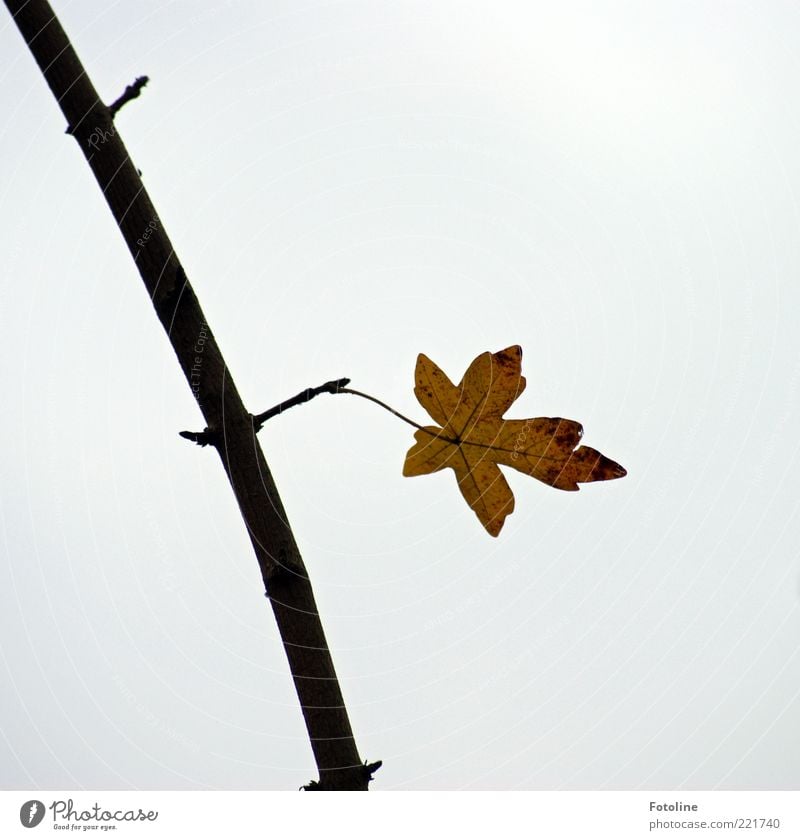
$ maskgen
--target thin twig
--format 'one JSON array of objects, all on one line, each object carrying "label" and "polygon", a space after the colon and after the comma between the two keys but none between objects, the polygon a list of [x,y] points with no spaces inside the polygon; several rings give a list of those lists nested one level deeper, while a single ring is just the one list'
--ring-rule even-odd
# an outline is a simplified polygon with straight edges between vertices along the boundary
[{"label": "thin twig", "polygon": [[336,380],[332,380],[314,388],[307,388],[295,396],[253,417],[254,431],[258,433],[267,420],[290,408],[308,401],[322,393],[339,393],[350,381],[349,377]]},{"label": "thin twig", "polygon": [[146,76],[141,76],[136,78],[133,84],[126,87],[122,95],[110,105],[108,107],[112,119],[120,109],[128,102],[139,97],[142,88],[147,85],[149,78]]}]

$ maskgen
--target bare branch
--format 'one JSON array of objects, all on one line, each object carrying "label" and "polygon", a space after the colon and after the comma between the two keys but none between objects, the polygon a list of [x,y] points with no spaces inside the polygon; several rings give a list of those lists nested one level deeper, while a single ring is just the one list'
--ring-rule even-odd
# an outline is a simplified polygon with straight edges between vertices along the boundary
[{"label": "bare branch", "polygon": [[25,41],[40,68],[110,208],[137,267],[151,301],[206,422],[205,435],[211,435],[239,507],[258,562],[262,579],[279,629],[320,777],[320,790],[367,790],[368,778],[357,749],[308,575],[269,467],[253,431],[253,417],[245,408],[212,330],[136,168],[114,124],[110,109],[104,105],[47,0],[5,0]]}]

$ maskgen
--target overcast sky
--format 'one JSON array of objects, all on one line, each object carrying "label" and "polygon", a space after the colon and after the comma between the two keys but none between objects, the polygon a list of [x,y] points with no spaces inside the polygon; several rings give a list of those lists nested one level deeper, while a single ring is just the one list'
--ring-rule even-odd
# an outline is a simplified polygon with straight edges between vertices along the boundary
[{"label": "overcast sky", "polygon": [[[452,471],[411,479],[400,473],[414,430],[365,400],[327,395],[268,422],[260,436],[310,573],[361,754],[384,762],[373,789],[797,788],[800,783],[800,564],[798,550],[800,231],[800,11],[795,3],[701,2],[150,2],[126,3],[55,2],[55,9],[101,95],[110,102],[139,74],[152,78],[142,97],[119,113],[117,124],[201,301],[249,410],[259,412],[309,386],[343,376],[422,423],[428,418],[413,396],[414,360],[423,351],[457,381],[476,354],[520,343],[528,386],[508,416],[564,416],[584,423],[584,441],[627,467],[628,477],[565,494],[507,469],[517,506],[497,540],[488,536],[460,496]],[[254,557],[217,456],[179,439],[178,430],[203,428],[202,418],[105,203],[32,58],[7,14],[0,25],[0,333],[2,337],[0,641],[0,785],[7,788],[294,788],[317,776],[287,665]]]}]

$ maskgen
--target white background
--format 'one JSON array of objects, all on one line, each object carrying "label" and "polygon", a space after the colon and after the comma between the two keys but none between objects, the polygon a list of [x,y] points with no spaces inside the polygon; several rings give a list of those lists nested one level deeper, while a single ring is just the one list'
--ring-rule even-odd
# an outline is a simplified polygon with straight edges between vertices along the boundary
[{"label": "white background", "polygon": [[[497,541],[487,535],[461,497],[451,472],[409,480],[400,473],[413,430],[365,400],[326,395],[269,422],[260,436],[311,575],[362,756],[385,760],[374,789],[796,788],[798,784],[800,583],[797,502],[800,358],[798,354],[800,11],[790,2],[334,2],[287,2],[56,3],[56,10],[101,95],[110,102],[140,73],[152,78],[142,97],[124,108],[116,122],[194,285],[249,410],[259,412],[311,385],[342,376],[423,423],[412,389],[415,358],[424,351],[457,382],[474,356],[519,342],[529,386],[508,416],[565,416],[585,424],[585,442],[626,466],[628,477],[568,495],[512,473],[517,506]],[[0,332],[2,336],[0,642],[0,786],[8,788],[292,789],[317,776],[293,687],[255,561],[217,457],[178,438],[179,429],[202,429],[202,419],[91,174],[15,26],[0,23]]]},{"label": "white background", "polygon": [[[539,836],[560,840],[589,836],[603,840],[641,840],[647,838],[737,840],[743,836],[779,840],[796,837],[800,814],[800,801],[795,793],[769,791],[731,792],[686,791],[679,794],[661,791],[631,792],[506,791],[502,792],[381,792],[365,797],[352,793],[308,797],[291,792],[82,791],[67,795],[61,791],[0,792],[0,826],[4,838],[31,838],[30,829],[21,819],[30,820],[30,801],[35,798],[43,807],[40,830],[50,833],[55,827],[74,836],[96,827],[111,826],[115,837],[166,838],[185,836],[206,840],[223,834],[246,840],[276,833],[308,838],[320,834],[336,839],[378,833],[388,840],[404,840],[411,834],[426,840],[444,835],[470,840],[492,836],[527,838]],[[136,822],[91,820],[95,806],[112,814],[158,812],[154,820]],[[723,827],[719,823],[751,820],[747,830]],[[706,822],[706,829],[675,826]],[[79,819],[88,810],[90,819]]]}]

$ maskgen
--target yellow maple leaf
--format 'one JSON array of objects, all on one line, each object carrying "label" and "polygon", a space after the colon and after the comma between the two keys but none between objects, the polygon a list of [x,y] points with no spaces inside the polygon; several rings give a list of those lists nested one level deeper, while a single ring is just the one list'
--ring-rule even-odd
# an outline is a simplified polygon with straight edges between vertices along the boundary
[{"label": "yellow maple leaf", "polygon": [[516,345],[496,353],[484,352],[473,361],[456,387],[438,366],[422,353],[417,357],[415,396],[440,427],[427,426],[415,433],[415,443],[407,453],[403,469],[404,476],[416,476],[435,472],[448,467],[454,470],[461,493],[490,535],[498,536],[506,518],[514,509],[514,497],[498,464],[510,466],[558,489],[576,491],[579,483],[618,478],[627,475],[624,468],[592,448],[578,445],[583,433],[581,423],[561,418],[536,418],[524,420],[508,420],[501,417],[525,388],[526,381],[521,372],[522,347]]}]

